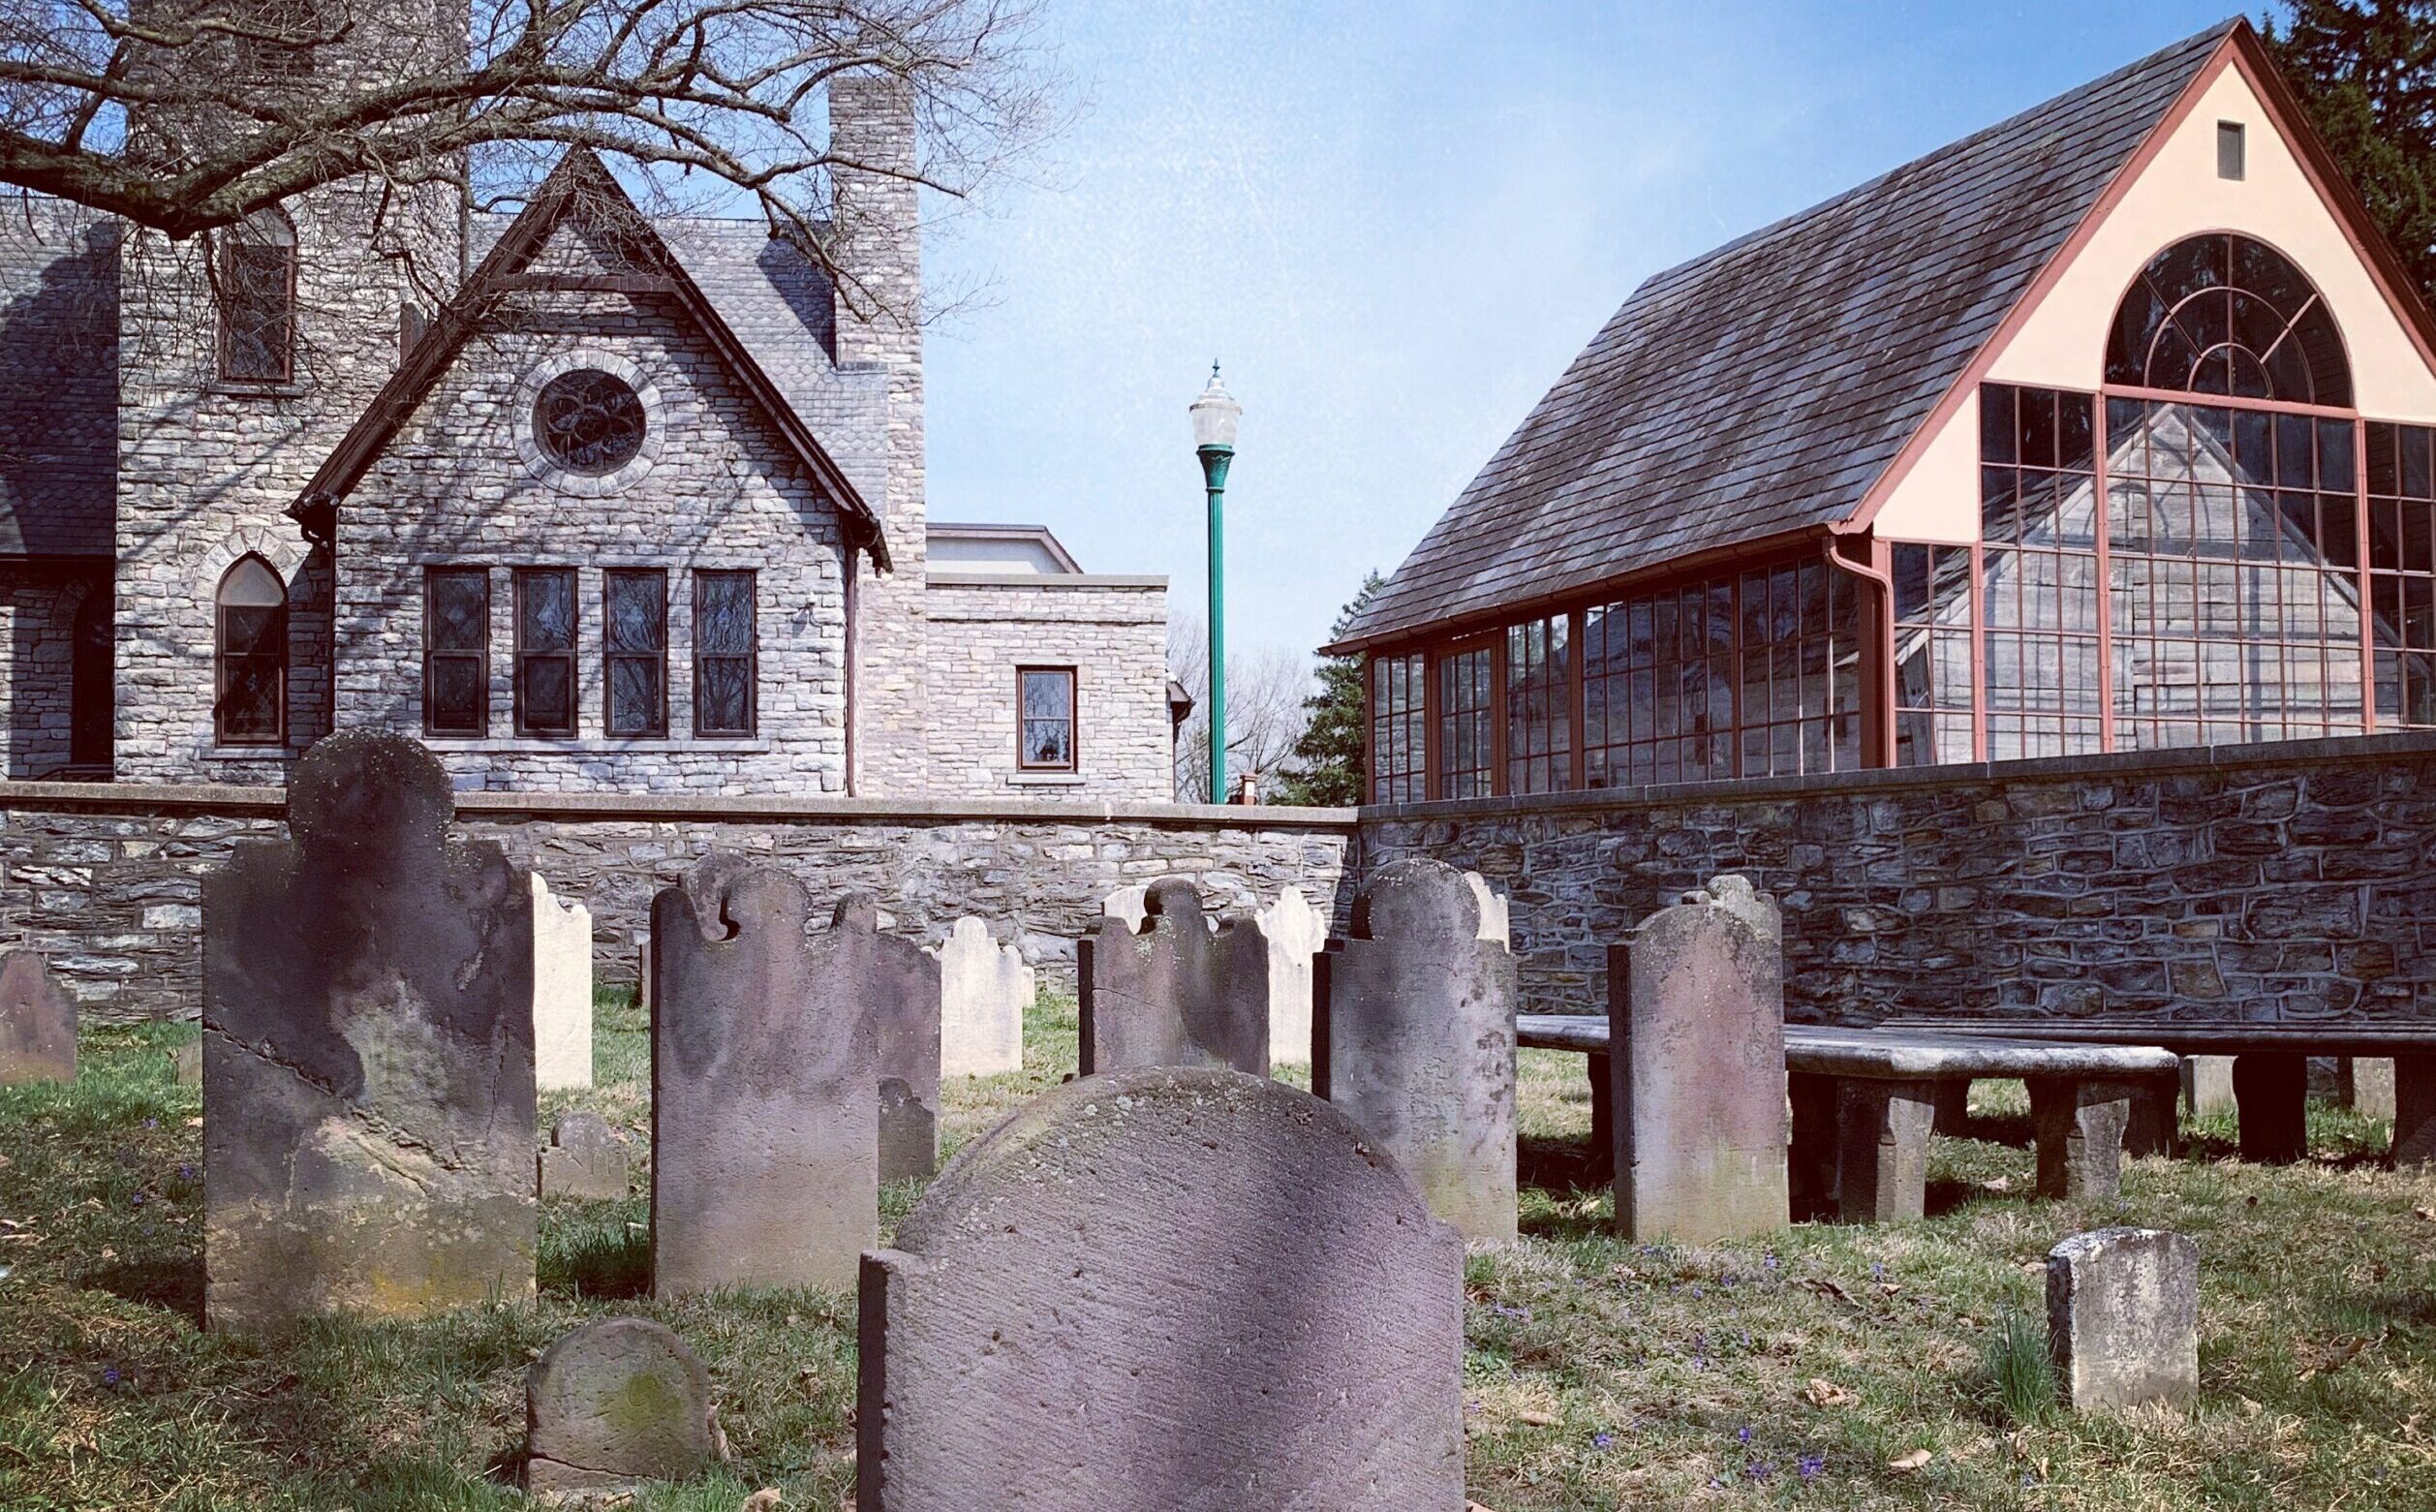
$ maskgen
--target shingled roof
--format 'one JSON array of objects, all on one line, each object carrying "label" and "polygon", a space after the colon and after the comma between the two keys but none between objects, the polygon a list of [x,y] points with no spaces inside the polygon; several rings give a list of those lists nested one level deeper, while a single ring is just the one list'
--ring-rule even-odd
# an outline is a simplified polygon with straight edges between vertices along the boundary
[{"label": "shingled roof", "polygon": [[1668,561],[1844,521],[2220,45],[2247,23],[2229,21],[1644,282],[1481,471],[1336,644],[1347,650],[1582,590]]}]

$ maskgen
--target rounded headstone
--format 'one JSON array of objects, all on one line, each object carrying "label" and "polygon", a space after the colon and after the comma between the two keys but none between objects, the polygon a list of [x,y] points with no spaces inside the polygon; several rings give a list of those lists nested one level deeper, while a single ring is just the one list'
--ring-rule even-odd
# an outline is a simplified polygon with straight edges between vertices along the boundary
[{"label": "rounded headstone", "polygon": [[642,1318],[614,1317],[589,1321],[554,1342],[528,1372],[528,1488],[538,1495],[606,1489],[644,1480],[684,1478],[702,1469],[715,1457],[709,1374],[688,1345],[667,1327]]}]

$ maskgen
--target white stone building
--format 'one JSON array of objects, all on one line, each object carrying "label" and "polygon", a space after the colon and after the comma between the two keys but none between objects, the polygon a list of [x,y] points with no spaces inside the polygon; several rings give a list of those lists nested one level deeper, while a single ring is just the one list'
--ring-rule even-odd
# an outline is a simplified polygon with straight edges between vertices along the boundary
[{"label": "white stone building", "polygon": [[[309,195],[198,250],[48,201],[12,205],[0,237],[0,608],[9,634],[0,721],[7,777],[275,784],[309,743],[335,726],[397,728],[426,740],[466,788],[1165,799],[1172,789],[1163,578],[1087,575],[1044,530],[929,523],[924,487],[919,252],[914,189],[883,171],[841,174],[843,285],[760,221],[645,217],[597,161],[578,152],[511,218],[344,185]],[[830,88],[840,154],[878,169],[912,162],[912,109],[886,79],[842,78]]]}]

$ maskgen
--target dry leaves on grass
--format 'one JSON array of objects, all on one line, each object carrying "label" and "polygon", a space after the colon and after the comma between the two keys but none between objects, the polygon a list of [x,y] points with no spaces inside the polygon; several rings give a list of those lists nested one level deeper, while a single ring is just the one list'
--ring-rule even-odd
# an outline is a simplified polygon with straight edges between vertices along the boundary
[{"label": "dry leaves on grass", "polygon": [[783,1494],[779,1488],[769,1487],[755,1492],[741,1503],[739,1512],[771,1512],[782,1505]]},{"label": "dry leaves on grass", "polygon": [[1887,1467],[1894,1472],[1907,1474],[1923,1468],[1934,1458],[1933,1451],[1920,1447],[1889,1461]]},{"label": "dry leaves on grass", "polygon": [[1858,1394],[1850,1389],[1826,1379],[1814,1377],[1808,1381],[1805,1394],[1814,1404],[1824,1407],[1852,1405],[1859,1401]]}]

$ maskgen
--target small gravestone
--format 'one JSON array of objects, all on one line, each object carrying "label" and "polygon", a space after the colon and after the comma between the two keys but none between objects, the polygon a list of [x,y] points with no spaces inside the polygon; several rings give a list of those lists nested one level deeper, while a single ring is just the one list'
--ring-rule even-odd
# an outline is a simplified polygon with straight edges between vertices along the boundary
[{"label": "small gravestone", "polygon": [[538,1157],[539,1194],[544,1198],[615,1199],[629,1195],[629,1160],[625,1143],[599,1115],[578,1111],[562,1116],[552,1127],[549,1145]]},{"label": "small gravestone", "polygon": [[816,952],[806,936],[811,905],[802,885],[785,872],[715,856],[654,900],[652,1235],[655,1294],[664,1297],[725,1287],[851,1286],[860,1252],[877,1241],[878,1066],[873,1030],[853,983],[838,977],[833,949]]},{"label": "small gravestone", "polygon": [[203,885],[206,1317],[214,1327],[262,1328],[323,1311],[395,1318],[535,1295],[533,893],[495,843],[448,840],[453,798],[442,765],[411,738],[348,730],[322,740],[297,763],[288,794],[290,841],[245,843]]},{"label": "small gravestone", "polygon": [[1298,887],[1288,885],[1282,890],[1277,903],[1257,914],[1258,927],[1267,944],[1270,999],[1269,1045],[1272,1064],[1306,1064],[1311,1059],[1313,956],[1327,943],[1327,920],[1311,908]]},{"label": "small gravestone", "polygon": [[591,1496],[631,1490],[645,1481],[682,1479],[705,1469],[715,1459],[717,1439],[709,1377],[699,1360],[676,1334],[659,1323],[632,1317],[610,1317],[585,1323],[553,1343],[529,1369],[527,1380],[528,1438],[525,1485],[535,1497]]},{"label": "small gravestone", "polygon": [[2393,1058],[2354,1057],[2345,1059],[2342,1080],[2345,1104],[2353,1111],[2367,1117],[2391,1120],[2396,1114],[2395,1084],[2395,1062]]},{"label": "small gravestone", "polygon": [[1609,966],[1617,1226],[1627,1237],[1695,1243],[1763,1234],[1784,1227],[1789,1210],[1785,1126],[1787,1088],[1782,1002],[1781,927],[1775,903],[1739,876],[1722,876],[1641,923],[1627,942],[1611,947]]},{"label": "small gravestone", "polygon": [[1036,995],[1035,975],[1015,945],[999,946],[981,919],[969,916],[957,918],[938,953],[941,981],[940,1072],[948,1076],[980,1076],[1019,1072],[1023,1065],[1023,1015]]},{"label": "small gravestone", "polygon": [[878,1155],[879,1179],[927,1178],[937,1169],[937,1126],[941,1060],[942,978],[940,962],[913,942],[880,931],[877,903],[869,893],[848,892],[834,908],[831,928],[812,941],[822,979],[848,993],[872,1023],[878,1065]]},{"label": "small gravestone", "polygon": [[541,1090],[587,1089],[593,1084],[593,1008],[592,918],[582,904],[557,898],[538,872],[531,879],[535,919],[534,960],[537,1083]]},{"label": "small gravestone", "polygon": [[1148,1068],[1106,1072],[1053,1088],[960,1153],[901,1223],[894,1249],[865,1258],[859,1327],[857,1506],[865,1512],[1241,1512],[1253,1507],[1336,1512],[1456,1512],[1464,1506],[1463,1246],[1373,1142],[1339,1110],[1280,1083],[1224,1070]]},{"label": "small gravestone", "polygon": [[170,1052],[170,1059],[176,1065],[177,1083],[180,1087],[200,1087],[203,1083],[203,1041],[195,1038]]},{"label": "small gravestone", "polygon": [[1481,937],[1511,947],[1510,902],[1505,896],[1495,891],[1479,872],[1465,872],[1463,877],[1466,884],[1473,892],[1480,910]]},{"label": "small gravestone", "polygon": [[2436,1055],[2420,1054],[2394,1057],[2394,1105],[2391,1157],[2398,1166],[2436,1163]]},{"label": "small gravestone", "polygon": [[1102,919],[1078,945],[1081,1074],[1144,1065],[1223,1066],[1265,1075],[1269,1065],[1268,949],[1255,924],[1248,917],[1229,917],[1213,933],[1194,886],[1183,879],[1163,879],[1149,887],[1141,926],[1128,930],[1120,920]]},{"label": "small gravestone", "polygon": [[77,1005],[52,975],[45,958],[34,950],[16,949],[0,958],[0,1085],[75,1081],[77,1074]]},{"label": "small gravestone", "polygon": [[2115,1227],[2076,1235],[2052,1249],[2048,1258],[2047,1294],[2051,1347],[2062,1399],[2076,1409],[2126,1407],[2160,1403],[2188,1411],[2198,1399],[2198,1260],[2196,1244],[2183,1235],[2160,1230]]},{"label": "small gravestone", "polygon": [[1101,916],[1122,920],[1128,931],[1139,931],[1148,912],[1148,886],[1134,883],[1121,888],[1102,899]]},{"label": "small gravestone", "polygon": [[1313,1086],[1381,1145],[1420,1188],[1433,1213],[1470,1240],[1512,1241],[1517,1234],[1516,1010],[1519,996],[1514,959],[1502,943],[1481,938],[1476,896],[1457,872],[1434,859],[1408,858],[1391,863],[1376,874],[1354,905],[1352,938],[1332,943],[1319,968],[1326,996],[1316,1023]]},{"label": "small gravestone", "polygon": [[2194,1118],[2235,1113],[2237,1107],[2233,1079],[2234,1057],[2222,1055],[2199,1055],[2182,1058],[2182,1088],[2184,1103]]}]

